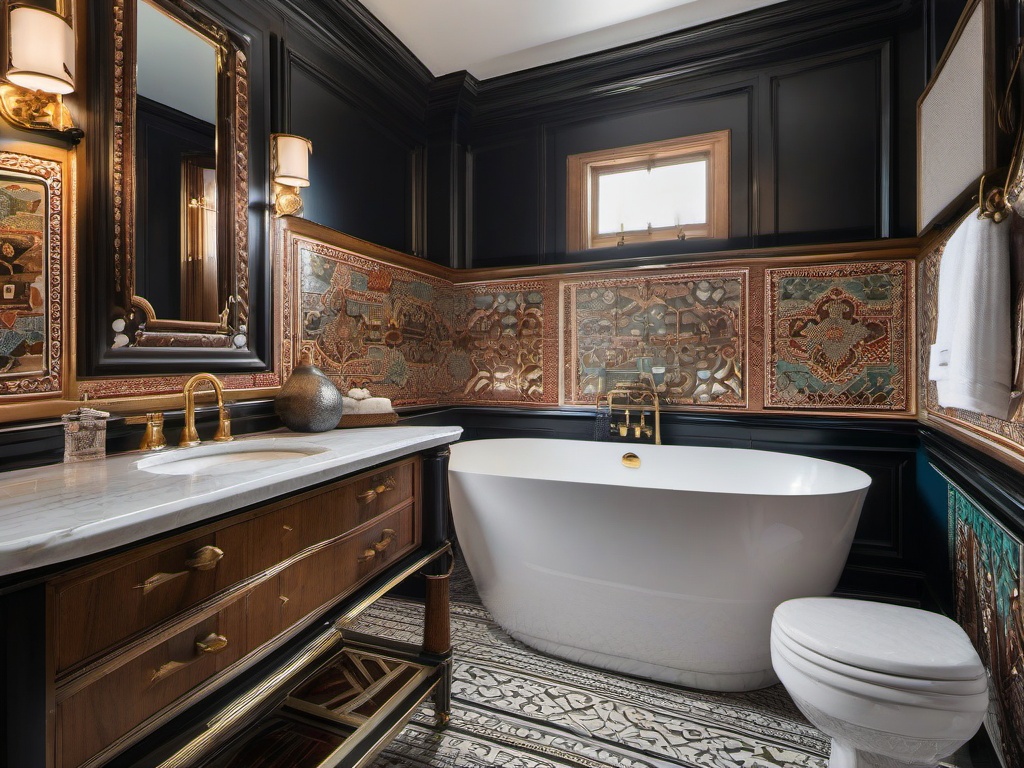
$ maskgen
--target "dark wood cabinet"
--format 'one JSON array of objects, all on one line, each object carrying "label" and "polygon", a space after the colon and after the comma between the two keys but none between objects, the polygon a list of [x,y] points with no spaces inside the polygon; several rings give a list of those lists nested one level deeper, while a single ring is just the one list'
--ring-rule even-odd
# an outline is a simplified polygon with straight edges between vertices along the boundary
[{"label": "dark wood cabinet", "polygon": [[[109,765],[144,765],[132,751],[160,750],[161,732],[176,735],[173,720],[232,681],[274,673],[272,659],[341,610],[350,618],[382,594],[380,582],[398,581],[447,551],[447,512],[444,495],[424,496],[424,457],[414,454],[368,471],[248,508],[207,524],[44,576],[35,586],[1,599],[6,616],[7,649],[17,644],[10,636],[20,632],[35,633],[37,655],[22,660],[8,652],[4,667],[9,702],[45,690],[45,707],[34,714],[5,712],[7,747],[4,768],[97,768]],[[420,698],[435,687],[447,692],[447,647],[430,649],[435,664],[413,663],[427,671],[415,678],[430,685],[414,692]],[[429,451],[428,472],[443,473],[446,448]],[[447,597],[430,605],[433,623],[446,624]],[[328,628],[331,641],[319,640],[326,648],[340,642],[340,631]],[[197,746],[195,765],[210,756]],[[217,738],[231,740],[233,734],[223,731]],[[243,721],[236,728],[249,729],[253,722]],[[27,672],[10,673],[20,663]],[[432,488],[444,478],[431,478]],[[223,745],[210,743],[211,753]]]}]

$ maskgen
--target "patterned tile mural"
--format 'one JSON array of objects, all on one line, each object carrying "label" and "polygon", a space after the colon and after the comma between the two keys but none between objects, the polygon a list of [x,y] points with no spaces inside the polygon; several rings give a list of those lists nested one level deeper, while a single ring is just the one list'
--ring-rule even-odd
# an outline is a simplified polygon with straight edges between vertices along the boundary
[{"label": "patterned tile mural", "polygon": [[62,387],[61,377],[63,330],[61,296],[62,266],[62,168],[59,162],[8,152],[0,152],[0,395],[28,397],[59,393]]},{"label": "patterned tile mural", "polygon": [[908,303],[913,301],[913,274],[907,260],[797,267],[780,259],[737,268],[722,266],[682,266],[647,272],[628,271],[460,282],[461,273],[330,233],[305,224],[280,229],[279,247],[286,256],[278,288],[282,372],[285,378],[303,351],[343,389],[360,384],[402,406],[497,404],[593,407],[600,392],[642,379],[656,386],[663,407],[765,411],[765,407],[804,411],[839,409],[890,412],[911,410]]},{"label": "patterned tile mural", "polygon": [[375,394],[405,405],[427,405],[439,403],[439,394],[451,390],[454,383],[447,364],[451,350],[452,295],[447,282],[389,265],[319,243],[301,243],[298,248],[298,316],[301,350],[310,352],[313,362],[343,389],[353,386],[368,387]]},{"label": "patterned tile mural", "polygon": [[908,373],[913,365],[909,355],[908,335],[911,323],[907,308],[912,299],[909,265],[901,261],[766,269],[768,343],[766,353],[766,375],[765,406],[770,408],[907,410],[911,405]]},{"label": "patterned tile mural", "polygon": [[544,359],[557,359],[557,340],[545,337],[544,309],[554,303],[554,285],[544,281],[503,281],[454,287],[450,282],[321,243],[296,240],[299,287],[296,318],[300,350],[310,351],[313,362],[341,387],[364,386],[399,405],[429,405],[452,402],[556,403],[557,388],[544,389]]},{"label": "patterned tile mural", "polygon": [[970,637],[989,673],[994,703],[994,718],[987,723],[994,742],[1001,747],[1005,765],[1015,766],[1024,765],[1024,613],[1020,601],[1022,583],[1022,542],[997,523],[968,497],[950,484],[948,491],[948,505],[954,549],[954,583],[957,619]]},{"label": "patterned tile mural", "polygon": [[554,364],[558,357],[557,335],[545,322],[545,309],[557,305],[556,284],[548,279],[475,284],[454,286],[452,312],[452,349],[447,363],[454,385],[448,394],[449,401],[458,403],[501,402],[557,404],[557,386],[544,387],[544,361]]},{"label": "patterned tile mural", "polygon": [[747,299],[747,272],[702,270],[657,277],[605,276],[596,279],[563,282],[565,404],[594,405],[598,395],[619,385],[645,380],[656,386],[664,407],[699,404],[744,407],[745,403],[744,312]]}]

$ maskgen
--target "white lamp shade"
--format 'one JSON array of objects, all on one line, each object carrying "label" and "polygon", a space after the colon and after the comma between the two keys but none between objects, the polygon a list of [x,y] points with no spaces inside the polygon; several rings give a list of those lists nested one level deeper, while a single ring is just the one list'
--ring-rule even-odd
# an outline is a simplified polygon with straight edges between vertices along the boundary
[{"label": "white lamp shade", "polygon": [[302,137],[288,134],[275,134],[273,138],[276,149],[276,165],[272,179],[281,186],[306,187],[310,186],[309,177],[309,156],[312,149],[310,141]]},{"label": "white lamp shade", "polygon": [[57,94],[68,94],[74,91],[75,51],[74,32],[70,24],[60,15],[46,9],[30,6],[11,6],[9,17],[9,61],[6,76],[10,82],[30,90],[37,90]]}]

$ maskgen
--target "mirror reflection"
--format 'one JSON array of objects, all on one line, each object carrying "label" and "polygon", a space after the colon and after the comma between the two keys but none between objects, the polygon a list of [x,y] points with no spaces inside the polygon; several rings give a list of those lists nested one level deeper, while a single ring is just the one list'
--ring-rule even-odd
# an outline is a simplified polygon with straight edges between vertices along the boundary
[{"label": "mirror reflection", "polygon": [[218,324],[227,296],[221,296],[218,258],[217,121],[218,99],[218,47],[209,39],[148,0],[137,0],[136,125],[136,238],[135,293],[149,303],[156,318]]}]

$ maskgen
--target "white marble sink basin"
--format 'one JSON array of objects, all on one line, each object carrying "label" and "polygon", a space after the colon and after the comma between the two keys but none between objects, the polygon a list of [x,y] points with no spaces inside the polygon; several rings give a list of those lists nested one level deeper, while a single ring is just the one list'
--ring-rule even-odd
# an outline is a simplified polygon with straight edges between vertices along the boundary
[{"label": "white marble sink basin", "polygon": [[217,475],[267,469],[273,466],[299,461],[308,457],[326,452],[328,448],[317,445],[270,439],[262,440],[210,444],[158,454],[138,461],[137,468],[150,473],[165,475]]}]

